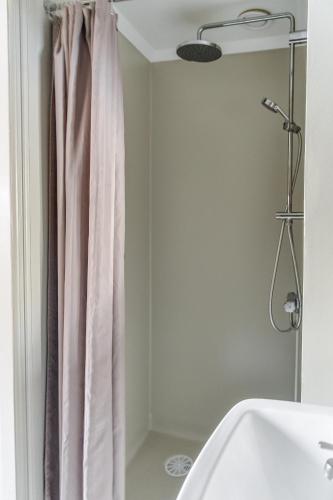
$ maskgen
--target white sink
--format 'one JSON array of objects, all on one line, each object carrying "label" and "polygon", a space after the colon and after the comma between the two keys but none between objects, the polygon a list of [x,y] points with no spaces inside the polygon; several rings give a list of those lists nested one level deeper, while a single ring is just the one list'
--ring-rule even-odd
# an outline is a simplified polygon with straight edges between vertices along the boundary
[{"label": "white sink", "polygon": [[[333,500],[333,480],[329,480],[327,475],[333,474],[333,469],[327,461],[333,457],[333,409],[329,408],[295,403],[266,400],[246,400],[236,405],[221,422],[202,450],[184,484],[177,500]],[[320,446],[319,442],[332,443],[332,450],[325,444]]]}]

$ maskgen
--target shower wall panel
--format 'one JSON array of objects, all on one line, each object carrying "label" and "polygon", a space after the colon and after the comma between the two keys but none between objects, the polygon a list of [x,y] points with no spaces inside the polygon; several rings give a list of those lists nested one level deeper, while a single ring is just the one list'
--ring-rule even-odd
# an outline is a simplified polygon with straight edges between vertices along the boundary
[{"label": "shower wall panel", "polygon": [[[259,102],[266,94],[287,109],[288,75],[288,50],[227,56],[213,64],[192,64],[179,61],[153,64],[152,191],[152,402],[153,427],[157,430],[190,437],[205,438],[232,405],[245,398],[259,397],[285,399],[293,399],[295,342],[295,334],[280,336],[273,332],[268,319],[268,300],[270,283],[280,225],[274,218],[274,212],[284,208],[286,192],[287,139],[279,117],[266,111]],[[304,125],[305,83],[305,49],[299,48],[296,57],[296,121]],[[292,272],[288,255],[283,253],[277,288],[277,307],[281,310],[286,291],[293,289]],[[295,209],[302,209],[302,177],[296,193]],[[297,249],[302,249],[302,222],[298,224],[296,240]],[[283,312],[279,321],[285,321]]]},{"label": "shower wall panel", "polygon": [[131,458],[145,437],[148,430],[149,396],[149,371],[148,367],[149,351],[149,292],[148,288],[149,278],[149,196],[148,192],[149,182],[150,90],[150,64],[127,40],[120,36],[120,53],[123,71],[124,91],[125,124],[126,166],[126,238],[125,261],[126,309],[126,405],[127,427],[127,459]]}]

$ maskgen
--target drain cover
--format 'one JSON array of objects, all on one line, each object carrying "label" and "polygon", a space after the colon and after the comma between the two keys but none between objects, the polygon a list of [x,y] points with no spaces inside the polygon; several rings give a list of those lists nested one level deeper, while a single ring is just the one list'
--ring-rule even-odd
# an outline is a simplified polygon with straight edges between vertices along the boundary
[{"label": "drain cover", "polygon": [[186,476],[190,470],[193,464],[193,460],[189,457],[185,455],[175,455],[168,458],[165,463],[165,470],[167,474],[173,477],[179,477]]}]

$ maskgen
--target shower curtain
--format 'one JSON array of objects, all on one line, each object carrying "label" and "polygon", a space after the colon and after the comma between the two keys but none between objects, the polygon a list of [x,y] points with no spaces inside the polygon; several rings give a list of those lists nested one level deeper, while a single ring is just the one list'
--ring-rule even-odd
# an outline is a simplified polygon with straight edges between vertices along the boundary
[{"label": "shower curtain", "polygon": [[55,21],[53,31],[53,78],[51,112],[49,179],[49,266],[48,289],[48,337],[45,441],[45,500],[124,500],[124,369],[123,365],[124,251],[124,141],[122,89],[117,46],[116,15],[110,11],[110,3],[106,0],[97,0],[95,9],[85,8],[79,3],[67,6],[62,11],[61,20]]}]

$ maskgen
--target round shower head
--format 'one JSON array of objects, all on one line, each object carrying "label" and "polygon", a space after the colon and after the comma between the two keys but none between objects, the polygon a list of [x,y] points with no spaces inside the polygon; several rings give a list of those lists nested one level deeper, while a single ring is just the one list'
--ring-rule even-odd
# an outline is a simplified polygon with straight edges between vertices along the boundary
[{"label": "round shower head", "polygon": [[187,61],[198,62],[210,62],[214,61],[218,59],[222,56],[222,50],[220,46],[212,42],[207,41],[198,39],[194,41],[184,42],[179,44],[176,50],[178,56],[182,59]]}]

